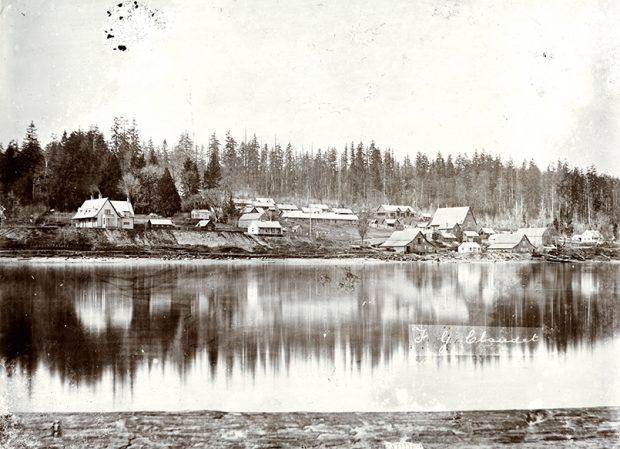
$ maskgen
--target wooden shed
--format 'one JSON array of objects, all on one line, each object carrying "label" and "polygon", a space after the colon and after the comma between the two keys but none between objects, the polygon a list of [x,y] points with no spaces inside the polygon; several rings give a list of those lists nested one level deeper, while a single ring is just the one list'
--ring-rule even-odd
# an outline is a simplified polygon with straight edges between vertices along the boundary
[{"label": "wooden shed", "polygon": [[531,252],[536,248],[529,240],[525,234],[514,233],[512,234],[496,234],[494,237],[493,242],[488,248],[489,251],[496,251],[513,252],[526,253]]},{"label": "wooden shed", "polygon": [[435,252],[436,248],[425,236],[422,229],[416,228],[407,228],[407,229],[395,231],[388,240],[381,244],[381,248],[388,248],[400,253],[424,253]]}]

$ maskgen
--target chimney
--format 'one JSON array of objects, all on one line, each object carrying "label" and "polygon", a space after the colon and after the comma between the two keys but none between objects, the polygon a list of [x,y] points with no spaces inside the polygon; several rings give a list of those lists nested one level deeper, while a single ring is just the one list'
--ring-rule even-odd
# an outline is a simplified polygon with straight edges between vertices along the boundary
[{"label": "chimney", "polygon": [[100,200],[102,197],[101,193],[99,190],[98,197]]},{"label": "chimney", "polygon": [[91,200],[93,200],[94,199],[92,194],[91,192],[90,199]]}]

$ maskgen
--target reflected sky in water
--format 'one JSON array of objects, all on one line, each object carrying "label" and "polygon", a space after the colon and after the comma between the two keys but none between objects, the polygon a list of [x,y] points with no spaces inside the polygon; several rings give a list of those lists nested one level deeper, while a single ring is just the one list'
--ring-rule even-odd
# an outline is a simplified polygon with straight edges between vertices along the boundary
[{"label": "reflected sky in water", "polygon": [[[619,264],[561,265],[530,263],[417,264],[379,263],[272,263],[207,262],[198,264],[50,265],[21,264],[0,266],[0,388],[0,408],[16,411],[81,411],[214,409],[238,411],[370,411],[492,409],[620,405]],[[497,357],[453,356],[426,357],[410,346],[409,327],[413,324],[434,325],[534,328],[543,334],[540,344],[508,347]]]}]

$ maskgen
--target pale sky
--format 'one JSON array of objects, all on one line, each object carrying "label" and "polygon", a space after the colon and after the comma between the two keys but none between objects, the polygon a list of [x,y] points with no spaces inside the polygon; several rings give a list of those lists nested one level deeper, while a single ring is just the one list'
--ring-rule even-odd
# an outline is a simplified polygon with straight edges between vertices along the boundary
[{"label": "pale sky", "polygon": [[[45,144],[52,134],[96,124],[108,135],[114,115],[135,118],[142,138],[174,143],[185,129],[204,145],[213,131],[222,139],[229,128],[237,140],[254,133],[265,143],[291,143],[297,148],[342,148],[345,142],[375,140],[381,148],[392,147],[399,156],[417,152],[472,153],[477,149],[517,161],[534,158],[541,167],[560,158],[583,167],[593,163],[602,171],[620,176],[620,1],[487,1],[271,0],[249,1],[217,0],[139,0],[140,11],[158,12],[119,21],[118,2],[99,0],[0,0],[0,140],[5,146],[11,138],[23,138],[26,127],[33,119]],[[108,28],[114,27],[115,39],[105,39]],[[128,46],[126,51],[112,50],[120,42]]]}]

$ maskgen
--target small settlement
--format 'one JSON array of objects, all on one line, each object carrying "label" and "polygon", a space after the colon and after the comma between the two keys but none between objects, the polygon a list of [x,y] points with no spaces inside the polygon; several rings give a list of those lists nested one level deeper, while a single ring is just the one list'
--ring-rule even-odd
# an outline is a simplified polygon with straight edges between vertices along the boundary
[{"label": "small settlement", "polygon": [[[238,217],[233,225],[220,224],[221,211],[212,208],[194,209],[177,225],[172,219],[152,214],[138,218],[129,199],[90,198],[83,203],[71,219],[78,228],[132,229],[136,226],[142,226],[146,229],[179,229],[204,231],[231,230],[262,238],[280,237],[287,235],[322,237],[331,229],[348,229],[348,236],[354,235],[360,219],[353,209],[340,204],[336,207],[321,203],[302,205],[280,202],[268,197],[258,197],[253,199],[233,198]],[[368,222],[369,227],[376,230],[366,244],[384,250],[404,254],[408,253],[423,254],[445,251],[455,251],[463,255],[475,255],[486,251],[501,252],[530,253],[537,250],[542,251],[554,245],[558,238],[552,227],[527,227],[514,230],[496,230],[479,222],[470,206],[436,208],[433,214],[417,210],[413,206],[382,204],[375,209]],[[588,230],[571,238],[573,244],[596,245],[604,241],[603,236],[596,230]]]}]

